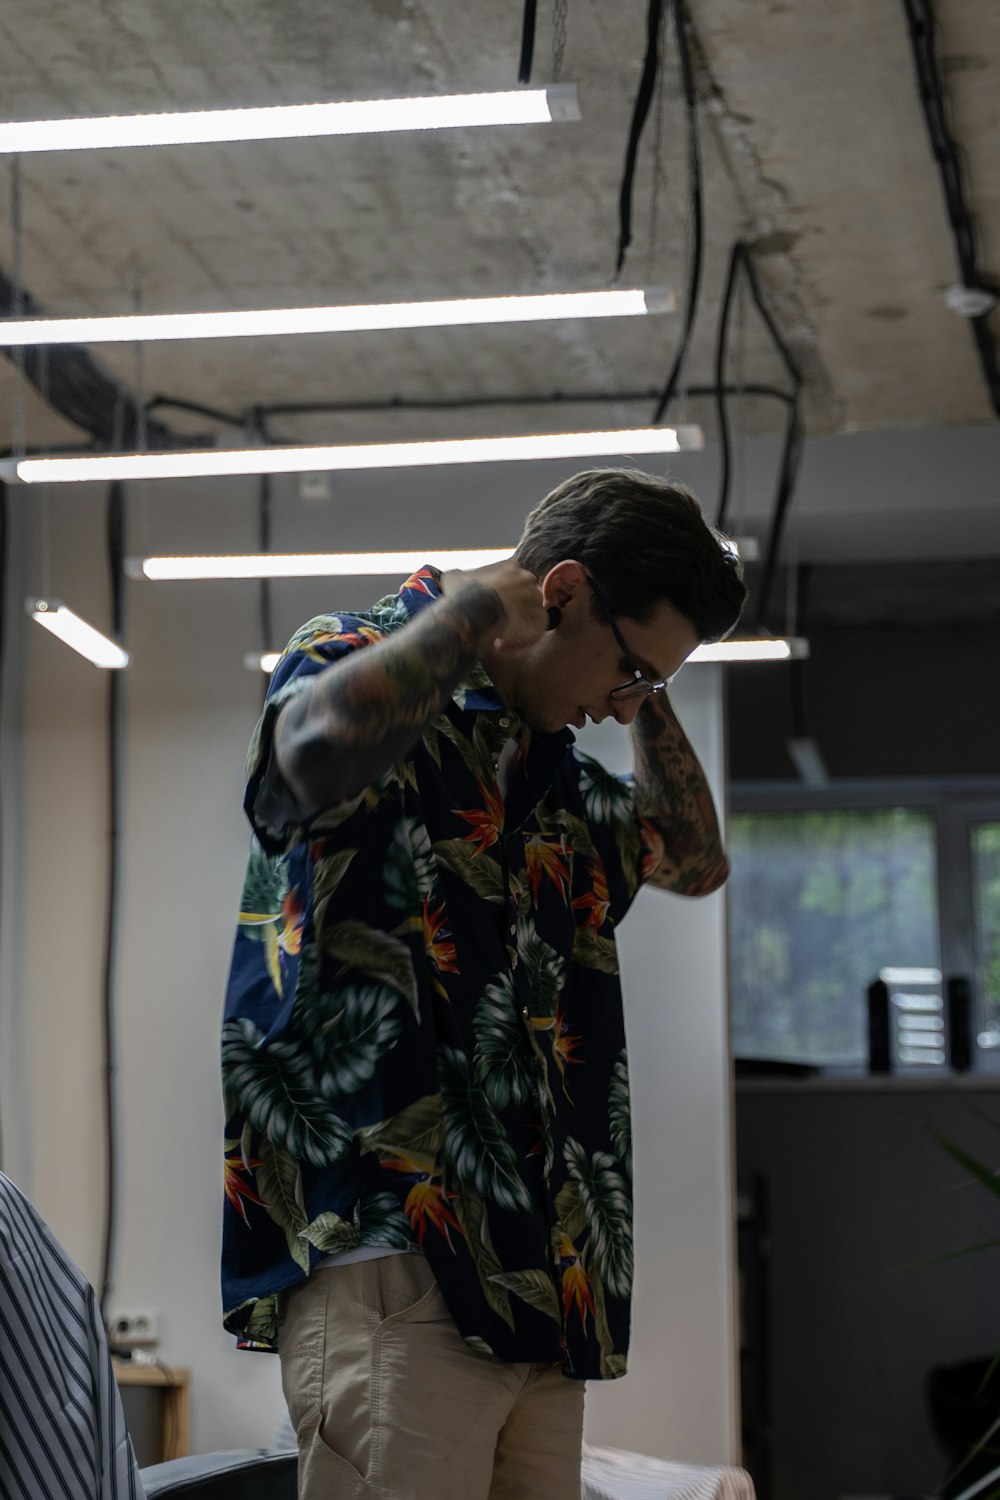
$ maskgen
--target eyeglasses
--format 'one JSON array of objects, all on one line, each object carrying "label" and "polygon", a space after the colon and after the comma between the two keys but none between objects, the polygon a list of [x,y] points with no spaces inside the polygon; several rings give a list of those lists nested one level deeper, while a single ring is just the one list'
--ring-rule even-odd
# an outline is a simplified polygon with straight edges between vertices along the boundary
[{"label": "eyeglasses", "polygon": [[601,609],[621,651],[626,664],[633,673],[633,679],[612,689],[609,696],[618,700],[628,700],[645,697],[664,691],[667,685],[666,680],[652,681],[643,673],[632,655],[617,625],[615,618],[592,577],[588,574],[587,579]]}]

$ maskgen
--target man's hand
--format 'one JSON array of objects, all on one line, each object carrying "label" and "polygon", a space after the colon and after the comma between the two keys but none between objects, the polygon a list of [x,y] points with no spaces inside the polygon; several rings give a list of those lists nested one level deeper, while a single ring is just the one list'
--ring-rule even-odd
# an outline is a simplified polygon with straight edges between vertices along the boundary
[{"label": "man's hand", "polygon": [[381,642],[355,651],[310,679],[306,688],[281,708],[274,729],[274,752],[277,768],[302,820],[361,791],[416,745],[485,648],[512,651],[531,644],[545,632],[547,619],[538,582],[511,558],[484,568],[444,575],[442,598]]},{"label": "man's hand", "polygon": [[462,597],[463,591],[478,588],[490,589],[495,593],[503,610],[504,618],[501,627],[491,626],[486,639],[479,641],[480,647],[489,644],[499,652],[519,650],[531,645],[543,635],[548,627],[548,616],[543,604],[540,585],[534,576],[511,557],[500,562],[469,571],[452,570],[442,575],[442,591],[446,602]]}]

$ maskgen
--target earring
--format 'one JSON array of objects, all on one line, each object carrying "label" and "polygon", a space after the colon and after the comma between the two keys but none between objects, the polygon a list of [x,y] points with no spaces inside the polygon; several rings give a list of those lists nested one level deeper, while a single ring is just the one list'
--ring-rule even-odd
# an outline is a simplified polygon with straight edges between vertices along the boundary
[{"label": "earring", "polygon": [[547,608],[548,620],[547,630],[554,630],[559,624],[562,617],[562,612],[559,607],[554,605]]}]

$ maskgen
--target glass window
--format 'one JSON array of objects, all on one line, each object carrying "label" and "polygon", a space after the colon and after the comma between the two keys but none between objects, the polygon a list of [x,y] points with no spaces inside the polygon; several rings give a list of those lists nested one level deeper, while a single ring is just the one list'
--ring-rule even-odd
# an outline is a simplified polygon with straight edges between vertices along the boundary
[{"label": "glass window", "polygon": [[[936,967],[940,965],[935,822],[931,813],[907,809],[738,812],[729,821],[728,838],[732,864],[729,892],[731,1031],[734,1056],[857,1065],[867,1064],[867,987],[883,966]],[[993,949],[1000,981],[1000,841],[994,844]]]},{"label": "glass window", "polygon": [[977,972],[977,992],[980,998],[980,1045],[987,1047],[1000,1047],[1000,822],[974,824],[971,833],[971,852],[974,929],[974,944]]}]

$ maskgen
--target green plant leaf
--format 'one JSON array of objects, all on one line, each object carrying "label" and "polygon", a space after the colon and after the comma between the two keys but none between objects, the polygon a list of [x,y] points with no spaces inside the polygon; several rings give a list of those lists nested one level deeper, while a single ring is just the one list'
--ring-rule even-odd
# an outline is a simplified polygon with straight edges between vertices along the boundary
[{"label": "green plant leaf", "polygon": [[309,832],[311,838],[321,837],[325,832],[332,832],[352,817],[366,797],[363,791],[345,801],[323,811],[310,823]]},{"label": "green plant leaf", "polygon": [[523,1301],[554,1320],[557,1324],[561,1324],[561,1310],[556,1290],[551,1277],[546,1271],[539,1269],[530,1269],[521,1271],[494,1273],[489,1279],[496,1285],[501,1286]]},{"label": "green plant leaf", "polygon": [[525,968],[531,993],[532,1015],[538,1018],[554,1016],[556,1003],[565,985],[565,963],[563,957],[540,937],[533,921],[528,918],[518,921],[517,944],[521,960]]},{"label": "green plant leaf", "polygon": [[433,852],[438,863],[468,885],[483,899],[496,904],[503,904],[505,898],[502,872],[499,866],[489,855],[488,851],[477,855],[466,841],[462,839],[441,840],[433,845]]},{"label": "green plant leaf", "polygon": [[587,1247],[589,1259],[612,1295],[624,1298],[630,1295],[633,1276],[633,1253],[631,1203],[627,1182],[615,1169],[614,1160],[609,1154],[597,1152],[589,1159],[583,1145],[569,1137],[563,1151],[571,1178],[577,1183],[589,1233]]},{"label": "green plant leaf", "polygon": [[576,757],[580,766],[580,776],[579,783],[588,815],[599,824],[618,823],[632,818],[634,810],[634,792],[631,786],[609,771],[597,761],[578,752]]},{"label": "green plant leaf", "polygon": [[519,1105],[526,1103],[532,1095],[535,1077],[534,1063],[521,1019],[516,1008],[512,978],[503,973],[486,987],[479,999],[473,1021],[476,1039],[474,1065],[477,1080],[494,1109],[503,1109],[512,1103]]},{"label": "green plant leaf", "polygon": [[930,1133],[932,1137],[950,1156],[993,1194],[1000,1198],[1000,1174],[962,1149],[948,1138],[932,1130]]},{"label": "green plant leaf", "polygon": [[273,1345],[276,1341],[278,1322],[278,1299],[276,1294],[271,1294],[257,1300],[248,1318],[241,1331],[241,1337],[247,1340],[263,1344]]},{"label": "green plant leaf", "polygon": [[336,892],[357,852],[357,848],[345,848],[329,856],[324,856],[317,860],[313,868],[312,893],[315,927],[320,930],[325,924],[329,902]]},{"label": "green plant leaf", "polygon": [[568,1179],[561,1187],[555,1201],[555,1207],[559,1228],[574,1244],[582,1237],[587,1227],[587,1219],[578,1184],[572,1179]]},{"label": "green plant leaf", "polygon": [[517,1169],[516,1157],[492,1108],[471,1075],[467,1057],[455,1049],[444,1047],[439,1050],[445,1137],[445,1156],[460,1180],[473,1186],[484,1198],[508,1210],[529,1210],[532,1202]]},{"label": "green plant leaf", "polygon": [[279,920],[283,902],[288,892],[287,859],[283,856],[269,856],[256,844],[250,854],[241,898],[239,923],[249,936],[261,938],[260,925]]},{"label": "green plant leaf", "polygon": [[264,1045],[264,1034],[246,1017],[227,1022],[223,1029],[222,1054],[224,1084],[238,1108],[256,1132],[297,1159],[321,1167],[340,1160],[350,1151],[353,1136],[349,1126],[335,1114],[328,1103],[319,1096],[317,1081],[310,1061],[297,1042],[287,1041]]},{"label": "green plant leaf", "polygon": [[321,944],[324,953],[331,959],[339,962],[347,969],[354,969],[399,991],[410,1004],[415,1015],[419,1016],[417,988],[411,947],[401,940],[356,919],[349,919],[324,929]]},{"label": "green plant leaf", "polygon": [[440,720],[438,720],[425,731],[422,741],[436,767],[440,770],[441,766],[441,750],[439,740],[440,732],[439,728]]},{"label": "green plant leaf", "polygon": [[468,1185],[460,1182],[456,1196],[450,1201],[464,1233],[482,1291],[489,1307],[514,1331],[514,1323],[509,1294],[491,1279],[502,1272],[502,1267],[497,1257],[490,1238],[486,1216],[486,1206],[479,1194]]},{"label": "green plant leaf", "polygon": [[464,1336],[464,1342],[477,1353],[493,1358],[494,1352],[491,1346],[484,1340],[478,1336]]},{"label": "green plant leaf", "polygon": [[387,1245],[400,1249],[409,1248],[414,1242],[414,1236],[408,1220],[394,1196],[388,1192],[380,1192],[362,1199],[359,1211],[361,1222],[361,1245]]},{"label": "green plant leaf", "polygon": [[1000,1352],[999,1350],[992,1360],[977,1390],[977,1397],[982,1396],[991,1381],[993,1376],[1000,1367]]},{"label": "green plant leaf", "polygon": [[338,993],[304,992],[295,1012],[297,1029],[310,1042],[320,1094],[333,1103],[340,1095],[358,1092],[373,1078],[380,1060],[397,1045],[402,1029],[398,993],[382,985],[365,988],[349,987]]},{"label": "green plant leaf", "polygon": [[261,1165],[256,1168],[256,1184],[268,1215],[284,1231],[290,1255],[307,1274],[310,1266],[308,1243],[300,1236],[308,1223],[302,1192],[301,1170],[298,1164],[285,1150],[268,1140],[260,1142],[259,1152]]},{"label": "green plant leaf", "polygon": [[616,944],[613,939],[600,936],[589,926],[578,926],[575,933],[572,954],[573,960],[584,966],[611,974],[618,974],[619,966]]},{"label": "green plant leaf", "polygon": [[299,1236],[324,1254],[334,1254],[357,1247],[359,1243],[359,1234],[355,1225],[331,1211],[324,1211],[299,1231]]},{"label": "green plant leaf", "polygon": [[990,1249],[1000,1247],[1000,1239],[992,1239],[986,1241],[978,1242],[955,1250],[909,1262],[894,1268],[901,1270],[915,1269],[958,1259]]},{"label": "green plant leaf", "polygon": [[431,1164],[427,1170],[433,1176],[439,1169],[444,1134],[441,1093],[424,1096],[396,1115],[360,1130],[358,1135],[364,1149],[378,1153],[404,1151],[408,1154],[426,1158]]},{"label": "green plant leaf", "polygon": [[433,887],[435,870],[429,837],[425,828],[418,818],[404,817],[398,821],[387,851],[382,870],[383,889],[387,903],[396,910],[407,911],[419,910]]},{"label": "green plant leaf", "polygon": [[495,779],[493,760],[489,746],[478,721],[474,728],[472,740],[460,732],[447,716],[442,716],[436,723],[436,728],[455,745],[471,775],[478,783],[488,786],[492,785]]},{"label": "green plant leaf", "polygon": [[600,1372],[602,1378],[614,1378],[616,1371],[614,1361],[622,1357],[615,1355],[613,1341],[607,1317],[604,1287],[599,1271],[592,1263],[592,1258],[585,1250],[582,1260],[587,1275],[594,1305],[595,1330],[600,1350]]},{"label": "green plant leaf", "polygon": [[613,1069],[609,1090],[609,1118],[612,1147],[618,1160],[623,1166],[628,1177],[632,1178],[632,1141],[629,1080],[626,1051],[623,1047]]}]

